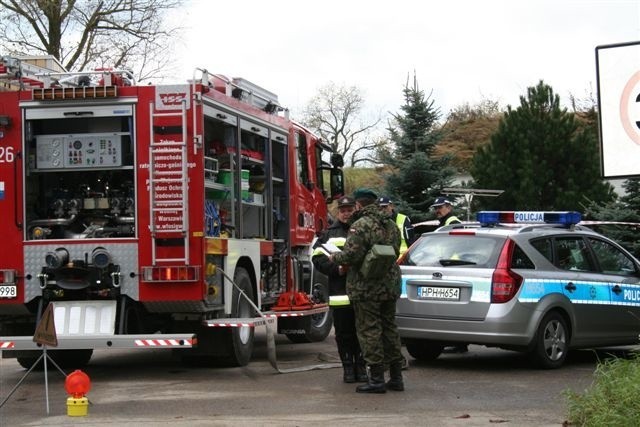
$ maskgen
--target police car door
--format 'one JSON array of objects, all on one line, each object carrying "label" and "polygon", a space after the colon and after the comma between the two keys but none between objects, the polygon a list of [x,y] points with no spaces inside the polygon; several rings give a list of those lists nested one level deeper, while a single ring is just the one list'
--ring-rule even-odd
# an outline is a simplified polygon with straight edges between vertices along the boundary
[{"label": "police car door", "polygon": [[616,339],[616,342],[627,341],[631,344],[637,343],[637,338],[640,331],[640,266],[629,254],[617,246],[605,240],[589,236],[588,241],[597,263],[601,279],[607,283],[610,289],[611,307],[609,311],[610,318],[608,323],[612,324],[611,336]]},{"label": "police car door", "polygon": [[598,274],[597,268],[589,250],[586,239],[579,235],[556,237],[554,241],[554,264],[561,271],[556,274],[560,282],[563,293],[571,302],[574,315],[574,325],[572,325],[572,343],[587,345],[598,342],[602,343],[610,339],[612,330],[615,323],[611,317],[610,291],[607,279]]}]

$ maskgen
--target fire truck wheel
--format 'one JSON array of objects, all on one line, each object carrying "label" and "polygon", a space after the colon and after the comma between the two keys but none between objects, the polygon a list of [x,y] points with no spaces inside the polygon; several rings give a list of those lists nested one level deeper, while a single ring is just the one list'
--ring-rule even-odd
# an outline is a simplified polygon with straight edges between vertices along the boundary
[{"label": "fire truck wheel", "polygon": [[[246,366],[250,361],[253,349],[254,339],[254,328],[250,327],[235,327],[229,329],[223,337],[223,344],[226,348],[226,357],[221,362],[227,366]],[[231,318],[251,318],[255,316],[254,309],[244,296],[234,286]],[[244,268],[238,267],[234,276],[234,281],[239,288],[253,301],[254,294],[250,276]]]},{"label": "fire truck wheel", "polygon": [[300,319],[296,319],[299,323],[299,329],[304,329],[306,333],[300,334],[286,334],[287,338],[293,343],[308,343],[324,341],[331,331],[332,323],[331,311],[326,312],[304,317]]},{"label": "fire truck wheel", "polygon": [[[287,338],[293,343],[308,343],[324,341],[331,331],[333,321],[331,311],[326,312],[304,317],[299,319],[291,318],[287,320],[291,322],[290,328],[296,330],[304,330],[304,333],[290,334],[286,334]],[[316,279],[313,289],[314,299],[319,302],[328,302],[328,288],[325,281]]]},{"label": "fire truck wheel", "polygon": [[[47,355],[51,357],[55,363],[62,368],[71,369],[81,368],[87,365],[92,357],[93,351],[92,349],[83,349],[79,350],[48,350]],[[36,362],[42,353],[41,351],[25,351],[16,358],[18,362],[24,369],[30,369]],[[43,360],[40,360],[33,370],[44,370],[44,365]]]}]

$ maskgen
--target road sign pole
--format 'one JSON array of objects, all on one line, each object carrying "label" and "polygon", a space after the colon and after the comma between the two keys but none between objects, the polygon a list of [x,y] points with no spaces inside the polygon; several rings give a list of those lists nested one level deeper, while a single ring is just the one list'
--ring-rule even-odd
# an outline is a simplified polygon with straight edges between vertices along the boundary
[{"label": "road sign pole", "polygon": [[44,367],[45,391],[46,409],[47,416],[50,412],[49,402],[48,383],[48,365],[47,361],[48,357],[47,352],[47,346],[45,345],[44,344],[43,349],[44,361],[43,359]]}]

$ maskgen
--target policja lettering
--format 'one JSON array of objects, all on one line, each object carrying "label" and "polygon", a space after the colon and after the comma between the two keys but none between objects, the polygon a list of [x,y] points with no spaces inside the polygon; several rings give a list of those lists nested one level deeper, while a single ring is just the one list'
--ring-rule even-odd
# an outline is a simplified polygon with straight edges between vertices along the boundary
[{"label": "policja lettering", "polygon": [[514,212],[514,222],[544,222],[544,212]]},{"label": "policja lettering", "polygon": [[625,289],[623,293],[623,299],[626,301],[640,301],[640,290],[631,290]]}]

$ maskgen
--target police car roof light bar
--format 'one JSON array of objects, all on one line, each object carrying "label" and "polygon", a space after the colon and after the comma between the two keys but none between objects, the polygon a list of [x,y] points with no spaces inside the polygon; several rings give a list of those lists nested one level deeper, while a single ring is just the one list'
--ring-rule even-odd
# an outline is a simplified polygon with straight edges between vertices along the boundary
[{"label": "police car roof light bar", "polygon": [[553,212],[527,211],[481,211],[477,213],[477,221],[483,225],[493,225],[501,223],[508,224],[515,224],[519,223],[526,224],[555,224],[569,226],[577,224],[581,221],[581,214],[575,211]]}]

